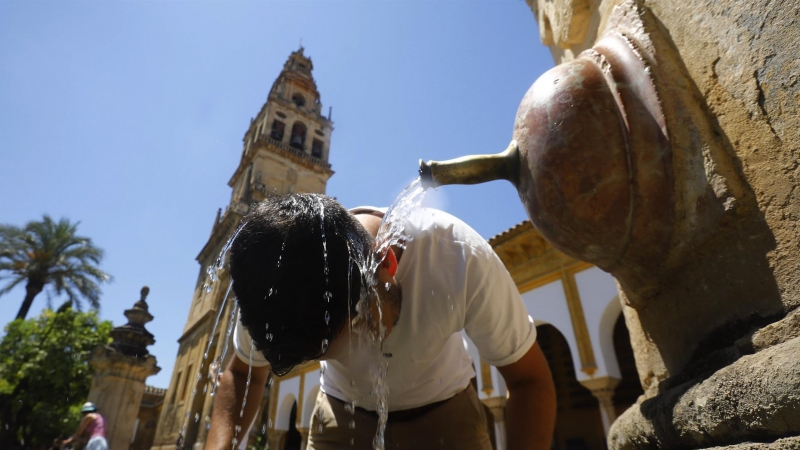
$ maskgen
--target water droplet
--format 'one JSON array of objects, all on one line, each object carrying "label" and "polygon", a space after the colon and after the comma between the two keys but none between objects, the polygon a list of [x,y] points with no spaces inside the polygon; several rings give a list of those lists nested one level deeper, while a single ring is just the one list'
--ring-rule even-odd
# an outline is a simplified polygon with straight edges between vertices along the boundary
[{"label": "water droplet", "polygon": [[235,429],[236,434],[238,434],[241,430],[242,427],[238,425],[237,426],[236,424]]},{"label": "water droplet", "polygon": [[271,287],[269,291],[268,296],[272,296],[274,291],[274,287]]},{"label": "water droplet", "polygon": [[323,431],[323,425],[321,424],[319,424],[318,428],[318,432],[320,435]]},{"label": "water droplet", "polygon": [[272,426],[272,420],[270,419],[268,419],[267,425],[270,429]]},{"label": "water droplet", "polygon": [[390,284],[391,283],[387,282],[385,284],[385,290],[388,291],[390,290]]},{"label": "water droplet", "polygon": [[203,394],[205,395],[207,392],[208,384],[206,384],[204,385]]},{"label": "water droplet", "polygon": [[327,302],[331,302],[330,301],[332,297],[332,293],[330,291],[326,291],[324,294],[324,298],[325,298]]},{"label": "water droplet", "polygon": [[350,413],[353,414],[354,414],[354,407],[352,403],[346,403],[345,406],[345,410]]},{"label": "water droplet", "polygon": [[353,420],[351,420],[348,425],[350,429],[355,429],[355,421]]},{"label": "water droplet", "polygon": [[200,417],[198,412],[197,414],[196,412],[194,420],[196,424],[198,422]]},{"label": "water droplet", "polygon": [[269,325],[267,322],[265,325],[265,331],[269,329]]},{"label": "water droplet", "polygon": [[206,283],[203,288],[206,293],[210,293],[212,291],[212,287],[208,284]]},{"label": "water droplet", "polygon": [[323,355],[327,351],[329,342],[328,343],[328,339],[323,339],[322,342],[321,347]]},{"label": "water droplet", "polygon": [[268,387],[272,387],[272,386],[274,382],[274,378],[270,378],[268,382]]},{"label": "water droplet", "polygon": [[434,290],[431,291],[432,296],[435,295]]},{"label": "water droplet", "polygon": [[262,434],[266,434],[267,428],[266,424],[262,425]]},{"label": "water droplet", "polygon": [[330,319],[330,315],[329,311],[326,310],[325,312],[325,316],[324,316],[326,324],[329,324]]},{"label": "water droplet", "polygon": [[350,441],[350,445],[353,446],[354,446],[354,438],[351,438]]}]

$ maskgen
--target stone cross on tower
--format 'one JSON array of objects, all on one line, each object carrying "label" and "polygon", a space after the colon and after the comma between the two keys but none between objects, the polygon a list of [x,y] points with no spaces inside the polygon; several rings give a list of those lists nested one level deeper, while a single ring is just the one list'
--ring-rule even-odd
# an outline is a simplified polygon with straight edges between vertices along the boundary
[{"label": "stone cross on tower", "polygon": [[144,324],[153,320],[153,316],[149,313],[146,298],[150,290],[146,286],[141,289],[141,297],[132,308],[124,311],[129,323],[112,329],[111,334],[113,340],[110,344],[96,347],[92,352],[90,363],[94,371],[92,385],[88,399],[96,404],[100,413],[106,421],[106,434],[110,449],[128,448],[133,438],[134,428],[145,386],[146,378],[159,372],[160,368],[156,364],[156,358],[148,353],[147,346],[155,342],[153,335],[144,328]]}]

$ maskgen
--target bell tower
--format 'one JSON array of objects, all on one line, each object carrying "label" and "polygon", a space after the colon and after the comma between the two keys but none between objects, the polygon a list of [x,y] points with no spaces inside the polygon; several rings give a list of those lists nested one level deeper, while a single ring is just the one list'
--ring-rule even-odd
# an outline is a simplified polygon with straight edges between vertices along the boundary
[{"label": "bell tower", "polygon": [[313,64],[302,47],[290,55],[278,77],[273,84],[266,102],[251,123],[244,137],[244,146],[241,162],[228,184],[233,188],[232,203],[239,210],[246,207],[250,202],[262,200],[268,193],[283,194],[295,192],[325,193],[327,181],[333,173],[328,162],[330,139],[333,128],[329,113],[328,117],[323,116],[320,95],[312,75]]},{"label": "bell tower", "polygon": [[226,270],[219,270],[217,283],[209,284],[206,268],[214,264],[221,250],[253,203],[273,194],[279,195],[296,192],[325,193],[328,179],[333,175],[328,159],[333,125],[329,117],[323,116],[319,93],[312,75],[313,63],[302,47],[290,55],[270,90],[266,101],[245,132],[240,161],[228,184],[232,189],[230,203],[216,214],[209,239],[196,258],[201,267],[188,315],[179,343],[178,353],[153,444],[153,449],[191,448],[205,441],[213,400],[215,368],[225,368],[233,354],[227,333],[234,306],[233,298],[225,298],[230,279]]}]

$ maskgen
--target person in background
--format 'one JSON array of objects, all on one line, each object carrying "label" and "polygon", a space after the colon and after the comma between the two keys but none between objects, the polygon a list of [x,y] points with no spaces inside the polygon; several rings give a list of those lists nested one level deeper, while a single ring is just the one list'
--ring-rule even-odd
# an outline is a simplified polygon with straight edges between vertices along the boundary
[{"label": "person in background", "polygon": [[105,434],[105,422],[103,417],[97,411],[95,404],[91,402],[85,402],[81,409],[83,417],[76,432],[70,437],[61,442],[63,446],[72,444],[72,448],[91,450],[109,450]]}]

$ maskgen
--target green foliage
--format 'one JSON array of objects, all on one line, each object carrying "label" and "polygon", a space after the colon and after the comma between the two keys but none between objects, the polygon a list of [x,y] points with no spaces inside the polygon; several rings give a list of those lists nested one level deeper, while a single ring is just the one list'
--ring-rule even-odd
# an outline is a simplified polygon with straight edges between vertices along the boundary
[{"label": "green foliage", "polygon": [[267,435],[264,433],[258,433],[255,438],[247,446],[247,450],[269,450],[269,445]]},{"label": "green foliage", "polygon": [[[58,295],[65,293],[80,311],[82,298],[87,299],[93,309],[99,308],[100,289],[98,284],[110,281],[111,277],[97,267],[103,256],[103,250],[92,245],[91,239],[75,235],[78,223],[73,224],[67,219],[63,218],[56,222],[46,214],[41,221],[31,221],[22,228],[11,225],[0,225],[0,279],[8,280],[7,284],[0,290],[0,295],[8,293],[15,287],[25,282],[26,286],[26,296],[17,318],[25,318],[34,298],[47,286]],[[48,302],[51,295],[48,290]]]},{"label": "green foliage", "polygon": [[38,448],[48,447],[57,436],[67,437],[75,431],[80,420],[80,407],[87,397],[91,384],[91,369],[87,361],[94,347],[110,343],[111,322],[99,320],[96,311],[85,313],[62,307],[58,312],[47,309],[38,317],[26,320],[16,320],[7,325],[6,334],[0,342],[0,448],[9,449],[21,447],[21,443]]}]

